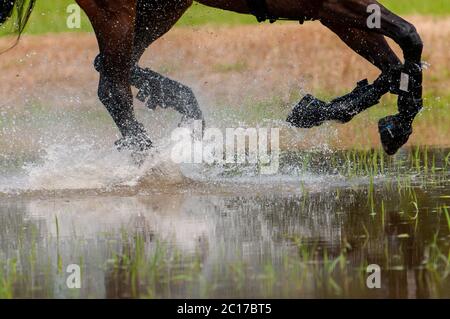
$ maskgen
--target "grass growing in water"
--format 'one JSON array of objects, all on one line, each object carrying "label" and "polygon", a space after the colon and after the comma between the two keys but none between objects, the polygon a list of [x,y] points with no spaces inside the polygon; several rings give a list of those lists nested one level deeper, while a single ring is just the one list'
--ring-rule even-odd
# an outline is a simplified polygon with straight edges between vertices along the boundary
[{"label": "grass growing in water", "polygon": [[[198,240],[203,243],[190,250],[183,249],[169,238],[163,238],[148,227],[137,227],[132,223],[106,233],[98,233],[94,238],[85,238],[75,229],[63,232],[62,218],[52,216],[53,236],[41,224],[14,210],[2,210],[0,217],[0,293],[2,297],[137,297],[142,298],[245,297],[381,297],[394,292],[400,298],[409,289],[403,280],[411,270],[417,274],[417,291],[428,297],[448,297],[450,261],[448,239],[450,235],[449,203],[447,197],[449,189],[449,150],[435,150],[421,147],[405,151],[393,158],[387,158],[379,150],[338,152],[334,154],[313,153],[292,155],[291,160],[313,168],[320,162],[318,172],[356,181],[355,186],[335,187],[319,192],[306,183],[300,196],[289,196],[280,201],[275,197],[225,197],[222,204],[216,202],[210,213],[214,215],[216,233],[225,236]],[[66,265],[78,260],[83,270],[83,287],[79,295],[70,293],[64,287]],[[383,269],[384,288],[377,292],[367,290],[365,284],[367,264],[379,264]],[[314,231],[337,232],[341,235],[334,242],[317,234],[308,235],[316,221],[320,227]],[[297,161],[303,156],[307,157],[306,161]],[[325,221],[333,219],[332,227]],[[305,224],[306,229],[296,227]],[[246,228],[254,223],[255,228]]]}]

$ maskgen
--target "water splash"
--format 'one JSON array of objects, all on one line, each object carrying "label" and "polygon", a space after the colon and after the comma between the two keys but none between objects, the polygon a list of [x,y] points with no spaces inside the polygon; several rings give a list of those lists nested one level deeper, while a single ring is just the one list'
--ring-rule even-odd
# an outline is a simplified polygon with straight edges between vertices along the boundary
[{"label": "water splash", "polygon": [[346,178],[327,173],[316,173],[305,171],[299,162],[292,162],[282,163],[279,173],[272,175],[260,175],[257,164],[176,164],[171,160],[172,142],[168,139],[162,139],[157,143],[145,161],[139,166],[135,164],[129,152],[118,152],[114,146],[103,146],[95,141],[74,141],[62,144],[52,144],[46,147],[44,151],[45,155],[38,160],[23,165],[21,171],[0,177],[0,193],[10,194],[36,193],[41,194],[56,191],[86,191],[90,190],[104,193],[113,192],[145,192],[154,191],[159,192],[167,190],[175,193],[180,186],[183,191],[205,191],[209,192],[214,188],[218,191],[224,190],[233,191],[251,188],[263,191],[274,189],[299,192],[301,183],[321,188],[330,185],[340,185],[348,183]]},{"label": "water splash", "polygon": [[179,166],[171,164],[167,157],[169,145],[164,141],[152,151],[142,165],[135,165],[129,152],[118,152],[115,147],[103,147],[96,142],[92,141],[83,143],[57,144],[49,145],[45,150],[45,155],[38,161],[24,164],[20,173],[2,177],[0,181],[0,192],[5,193],[19,192],[71,190],[97,190],[110,191],[117,187],[134,188],[150,180],[175,184],[183,182],[184,178],[180,172]]}]

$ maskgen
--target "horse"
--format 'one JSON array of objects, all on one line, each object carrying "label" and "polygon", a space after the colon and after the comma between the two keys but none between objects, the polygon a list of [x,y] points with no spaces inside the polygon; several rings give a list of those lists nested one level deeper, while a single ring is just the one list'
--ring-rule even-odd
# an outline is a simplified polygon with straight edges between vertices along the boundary
[{"label": "horse", "polygon": [[[380,76],[371,84],[367,79],[360,81],[352,92],[328,102],[322,101],[308,94],[294,107],[287,120],[293,127],[306,128],[318,126],[327,121],[348,122],[356,115],[379,103],[381,97],[388,93],[398,96],[398,113],[381,119],[378,126],[382,146],[387,154],[393,155],[407,142],[412,132],[413,121],[423,106],[422,92],[423,72],[421,59],[424,45],[414,25],[390,11],[376,0],[196,0],[203,5],[255,16],[259,22],[283,20],[293,20],[302,23],[316,20],[335,34],[349,47],[381,71]],[[97,39],[100,51],[94,62],[95,69],[100,73],[98,96],[117,126],[122,136],[116,144],[119,149],[127,148],[133,150],[146,151],[152,147],[152,142],[143,125],[137,120],[133,110],[132,85],[139,90],[137,97],[149,108],[172,108],[179,112],[184,120],[203,120],[203,115],[192,89],[180,83],[139,65],[139,61],[145,50],[156,40],[168,32],[193,4],[194,0],[75,0],[89,18]],[[20,36],[37,0],[0,0],[0,25],[8,19],[16,19],[15,25]],[[394,52],[387,41],[386,37],[391,39],[399,45],[403,53],[403,62]]]}]

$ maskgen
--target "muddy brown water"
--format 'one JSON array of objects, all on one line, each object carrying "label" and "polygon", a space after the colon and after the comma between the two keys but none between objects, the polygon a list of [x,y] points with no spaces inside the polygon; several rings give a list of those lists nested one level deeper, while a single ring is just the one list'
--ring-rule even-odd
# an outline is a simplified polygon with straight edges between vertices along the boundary
[{"label": "muddy brown water", "polygon": [[[450,204],[449,149],[416,150],[408,148],[392,159],[383,161],[383,172],[368,173],[356,169],[358,161],[346,153],[297,152],[283,153],[280,171],[276,176],[261,176],[250,168],[181,168],[181,174],[190,178],[170,184],[149,187],[148,182],[98,188],[94,182],[91,188],[58,190],[59,186],[69,186],[75,175],[68,171],[65,184],[51,184],[51,178],[35,168],[25,171],[38,182],[47,181],[48,190],[24,190],[25,184],[18,176],[20,170],[9,169],[9,177],[4,171],[0,207],[0,291],[1,297],[118,298],[138,297],[143,298],[247,297],[314,298],[318,297],[409,298],[450,297],[449,264],[450,221],[448,214]],[[367,266],[373,264],[381,266],[380,288],[370,289],[367,285]],[[67,267],[74,264],[81,268],[81,288],[70,289],[66,283],[70,275]],[[90,174],[77,168],[79,180]],[[155,180],[152,173],[146,180]]]}]

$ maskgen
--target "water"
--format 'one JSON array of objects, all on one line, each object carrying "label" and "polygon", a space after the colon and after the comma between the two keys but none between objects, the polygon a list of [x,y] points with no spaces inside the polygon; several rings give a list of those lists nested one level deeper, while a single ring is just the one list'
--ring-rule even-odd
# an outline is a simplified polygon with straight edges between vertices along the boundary
[{"label": "water", "polygon": [[[163,140],[153,155],[140,167],[135,166],[126,154],[117,152],[111,147],[100,147],[95,143],[55,144],[31,157],[8,157],[3,161],[0,185],[0,297],[63,297],[76,298],[135,297],[148,298],[277,297],[286,298],[309,297],[390,297],[397,298],[450,297],[450,216],[449,149],[406,149],[391,160],[378,151],[313,152],[283,151],[279,174],[262,177],[252,165],[236,166],[175,165],[168,162],[167,145]],[[368,264],[381,266],[381,289],[369,289],[366,284]],[[67,267],[72,264],[81,266],[81,289],[69,289],[66,283],[68,276]]]}]

